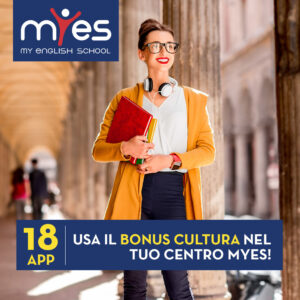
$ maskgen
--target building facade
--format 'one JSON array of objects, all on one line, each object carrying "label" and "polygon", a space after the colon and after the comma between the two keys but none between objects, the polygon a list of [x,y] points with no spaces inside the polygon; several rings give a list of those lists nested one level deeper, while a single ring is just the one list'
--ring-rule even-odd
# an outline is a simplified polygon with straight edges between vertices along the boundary
[{"label": "building facade", "polygon": [[274,10],[272,0],[222,0],[220,7],[221,60],[222,104],[223,108],[225,179],[225,209],[227,214],[240,215],[249,214],[263,218],[278,218],[279,214],[278,201],[278,175],[277,132],[275,89]]}]

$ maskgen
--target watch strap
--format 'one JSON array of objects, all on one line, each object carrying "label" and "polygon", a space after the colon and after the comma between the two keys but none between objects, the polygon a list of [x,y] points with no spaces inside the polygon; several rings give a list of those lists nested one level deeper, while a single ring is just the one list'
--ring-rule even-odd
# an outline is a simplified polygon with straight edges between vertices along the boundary
[{"label": "watch strap", "polygon": [[169,154],[172,155],[173,159],[173,161],[171,167],[172,170],[177,169],[181,166],[181,160],[179,156],[174,153]]}]

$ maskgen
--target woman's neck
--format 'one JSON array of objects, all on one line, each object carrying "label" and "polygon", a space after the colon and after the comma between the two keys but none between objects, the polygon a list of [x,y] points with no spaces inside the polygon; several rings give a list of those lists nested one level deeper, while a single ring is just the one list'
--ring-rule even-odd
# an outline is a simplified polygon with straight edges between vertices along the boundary
[{"label": "woman's neck", "polygon": [[148,73],[148,77],[152,78],[153,84],[153,91],[158,91],[159,86],[163,83],[168,82],[170,81],[168,72],[162,72],[160,71],[156,72],[153,70],[149,70]]}]

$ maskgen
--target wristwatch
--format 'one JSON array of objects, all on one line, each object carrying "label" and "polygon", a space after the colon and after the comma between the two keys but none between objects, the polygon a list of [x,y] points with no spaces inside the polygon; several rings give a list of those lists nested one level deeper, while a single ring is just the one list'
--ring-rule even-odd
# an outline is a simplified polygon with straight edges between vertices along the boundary
[{"label": "wristwatch", "polygon": [[172,170],[176,170],[180,168],[182,164],[182,162],[180,158],[174,153],[169,154],[172,155],[173,159],[173,161],[171,167]]}]

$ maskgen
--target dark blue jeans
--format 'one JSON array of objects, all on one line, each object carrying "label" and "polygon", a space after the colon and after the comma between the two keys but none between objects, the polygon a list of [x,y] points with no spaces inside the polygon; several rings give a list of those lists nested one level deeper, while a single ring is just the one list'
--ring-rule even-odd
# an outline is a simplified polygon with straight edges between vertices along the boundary
[{"label": "dark blue jeans", "polygon": [[[183,195],[183,174],[178,172],[157,172],[159,173],[146,174],[144,180],[142,192],[142,209],[141,220],[149,220],[186,219],[185,201]],[[189,284],[187,271],[183,270],[163,270],[161,271],[167,292],[170,300],[193,300],[194,298]],[[147,275],[147,270],[124,270],[124,300],[145,300],[146,298],[147,285],[146,281]]]}]

